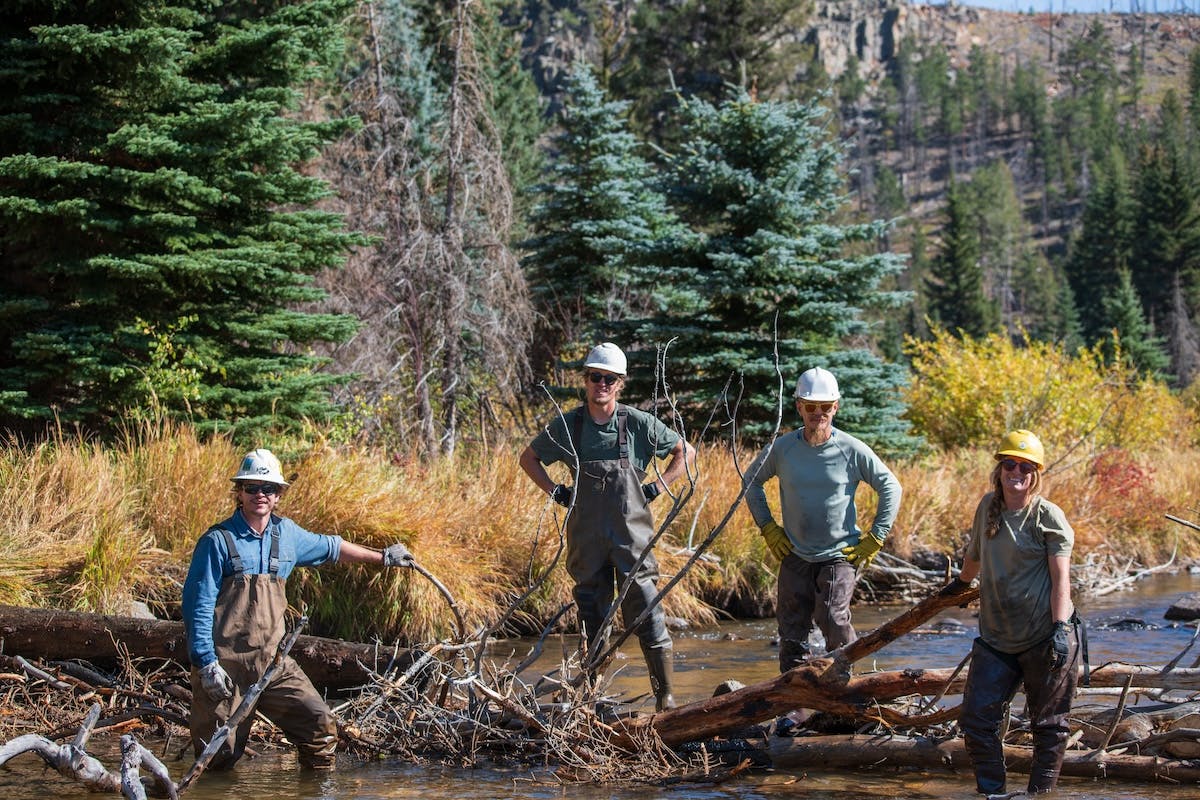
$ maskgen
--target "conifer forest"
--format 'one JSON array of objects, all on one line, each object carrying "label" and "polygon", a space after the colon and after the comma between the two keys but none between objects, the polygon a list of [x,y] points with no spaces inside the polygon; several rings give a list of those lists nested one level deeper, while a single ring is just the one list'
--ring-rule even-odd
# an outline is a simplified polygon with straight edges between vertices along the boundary
[{"label": "conifer forest", "polygon": [[1190,13],[1013,13],[905,2],[540,0],[9,1],[0,11],[0,427],[13,436],[36,436],[59,424],[107,436],[131,420],[184,420],[209,431],[312,430],[419,458],[451,453],[486,430],[527,430],[550,399],[569,397],[579,359],[596,341],[615,340],[630,354],[630,397],[652,402],[664,377],[676,422],[703,439],[732,425],[749,441],[771,433],[782,386],[813,364],[834,370],[846,389],[841,423],[889,454],[917,453],[926,437],[904,412],[913,354],[938,336],[1082,349],[1186,397],[1200,370],[1200,22]]}]

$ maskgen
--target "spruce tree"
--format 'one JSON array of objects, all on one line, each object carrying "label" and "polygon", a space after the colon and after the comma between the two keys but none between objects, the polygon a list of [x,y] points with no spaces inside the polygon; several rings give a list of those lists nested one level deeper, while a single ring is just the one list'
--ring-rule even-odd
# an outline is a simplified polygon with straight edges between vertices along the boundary
[{"label": "spruce tree", "polygon": [[637,123],[659,143],[677,141],[676,115],[672,110],[678,95],[695,96],[716,104],[725,98],[729,85],[753,86],[762,97],[773,97],[794,82],[804,66],[811,60],[811,50],[796,38],[795,31],[802,29],[813,7],[811,0],[680,0],[669,3],[638,3],[634,9],[627,62],[614,72],[611,84],[615,95],[633,100],[633,114]]},{"label": "spruce tree", "polygon": [[978,338],[997,329],[997,312],[994,304],[988,300],[984,291],[984,276],[980,253],[979,230],[968,184],[956,181],[952,184],[946,203],[946,221],[941,234],[941,247],[925,280],[925,291],[931,318],[943,327]]},{"label": "spruce tree", "polygon": [[1118,284],[1114,293],[1104,299],[1102,305],[1112,335],[1107,341],[1106,351],[1110,358],[1115,356],[1118,341],[1121,360],[1141,374],[1158,378],[1167,370],[1169,363],[1164,341],[1154,334],[1152,327],[1147,323],[1137,291],[1134,287],[1128,270],[1121,270],[1118,277]]},{"label": "spruce tree", "polygon": [[1157,323],[1164,322],[1171,305],[1171,288],[1177,274],[1193,307],[1200,301],[1200,206],[1185,138],[1182,108],[1173,92],[1168,92],[1164,99],[1152,143],[1143,149],[1139,167],[1136,210],[1130,265],[1134,285],[1143,301],[1148,319]]},{"label": "spruce tree", "polygon": [[790,408],[791,386],[802,370],[821,365],[837,374],[845,397],[839,422],[892,453],[913,446],[895,390],[905,375],[901,366],[885,363],[865,346],[876,334],[864,318],[864,310],[894,307],[910,299],[907,293],[881,291],[881,280],[902,270],[901,256],[877,252],[874,246],[885,227],[883,223],[845,224],[837,218],[843,203],[842,151],[822,133],[825,112],[818,103],[758,102],[740,92],[717,106],[698,98],[681,98],[682,145],[669,158],[666,177],[671,205],[691,233],[675,240],[677,247],[660,282],[660,312],[639,321],[637,339],[647,348],[672,341],[668,376],[680,408],[694,429],[717,404],[732,406],[735,398],[722,392],[732,378],[733,395],[740,394],[739,432],[755,438],[770,433],[778,400],[774,353],[788,385],[785,412]]},{"label": "spruce tree", "polygon": [[1095,179],[1086,199],[1079,234],[1072,243],[1064,268],[1078,311],[1082,334],[1086,341],[1093,342],[1108,337],[1108,326],[1102,300],[1117,291],[1120,270],[1128,267],[1132,247],[1134,208],[1127,169],[1120,150],[1114,147],[1109,150],[1107,158],[1093,167]]},{"label": "spruce tree", "polygon": [[535,187],[536,202],[529,221],[534,236],[522,244],[530,251],[523,262],[541,323],[535,338],[535,372],[541,376],[557,357],[576,358],[597,340],[614,334],[611,322],[645,314],[651,301],[651,269],[662,257],[663,245],[680,231],[656,187],[653,166],[640,154],[641,144],[626,128],[627,103],[608,100],[587,63],[577,62],[567,82],[559,132],[554,141],[556,156],[549,179]]},{"label": "spruce tree", "polygon": [[311,276],[341,262],[354,239],[343,230],[340,217],[314,208],[329,193],[325,184],[302,171],[322,145],[348,128],[344,121],[304,122],[297,113],[301,90],[341,48],[345,0],[315,0],[300,5],[244,2],[167,5],[136,0],[99,2],[7,2],[0,11],[0,242],[5,268],[0,275],[0,427],[34,432],[56,418],[98,430],[125,414],[186,415],[206,425],[250,428],[329,414],[328,387],[336,378],[318,371],[310,345],[343,339],[355,329],[349,317],[311,313],[312,303],[322,297]]}]

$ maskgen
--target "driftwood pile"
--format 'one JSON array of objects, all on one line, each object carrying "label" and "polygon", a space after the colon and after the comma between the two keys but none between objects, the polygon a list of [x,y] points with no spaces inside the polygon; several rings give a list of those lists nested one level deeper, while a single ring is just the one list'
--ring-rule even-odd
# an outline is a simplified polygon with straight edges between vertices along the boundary
[{"label": "driftwood pile", "polygon": [[[369,679],[335,709],[341,722],[342,750],[373,758],[382,754],[417,762],[483,766],[518,763],[554,769],[556,781],[623,782],[719,781],[752,766],[846,768],[893,766],[970,771],[955,726],[957,708],[949,702],[964,689],[966,667],[854,674],[853,664],[973,595],[948,598],[933,595],[853,644],[771,680],[655,715],[624,714],[620,698],[608,696],[605,680],[580,668],[584,658],[566,660],[555,674],[525,678],[526,664],[498,665],[481,658],[474,645],[440,642],[423,651],[404,651],[362,671]],[[0,656],[0,733],[10,740],[0,751],[0,766],[22,753],[33,753],[63,774],[97,791],[136,796],[176,797],[192,778],[173,783],[162,764],[191,751],[185,727],[190,697],[186,673],[176,661],[141,655],[137,643],[115,641],[120,663],[112,674],[76,661],[32,661],[20,656]],[[1110,663],[1091,670],[1091,686],[1078,698],[1064,774],[1123,780],[1200,782],[1200,767],[1190,760],[1200,754],[1200,669],[1179,667],[1183,654],[1163,668]],[[86,752],[87,738],[99,730],[122,735],[122,764],[112,773]],[[1014,712],[1007,732],[1007,759],[1014,772],[1027,768],[1029,752],[1022,717]],[[72,635],[120,627],[119,618],[72,615]],[[773,721],[796,709],[805,709],[809,719],[785,735],[775,735]],[[262,718],[251,748],[281,745],[277,731]],[[0,635],[12,631],[10,615],[62,614],[0,607]],[[161,759],[138,741],[161,741]],[[1156,701],[1134,705],[1135,696]],[[298,644],[294,656],[308,659]]]}]

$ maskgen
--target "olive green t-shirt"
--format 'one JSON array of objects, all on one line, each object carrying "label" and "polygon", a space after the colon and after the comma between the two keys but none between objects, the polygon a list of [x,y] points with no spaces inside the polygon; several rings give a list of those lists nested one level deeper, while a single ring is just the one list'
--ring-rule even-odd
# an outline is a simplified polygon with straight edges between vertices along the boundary
[{"label": "olive green t-shirt", "polygon": [[[619,405],[617,410],[624,409],[628,412],[626,424],[628,454],[630,463],[643,474],[653,459],[667,456],[680,441],[680,436],[656,417],[638,409]],[[571,443],[575,430],[575,414],[580,412],[576,409],[555,416],[530,445],[541,462],[547,466],[561,461],[573,469],[575,458]],[[619,451],[616,412],[605,425],[597,425],[583,410],[582,442],[575,444],[583,461],[615,460],[619,458]]]},{"label": "olive green t-shirt", "polygon": [[978,505],[966,556],[980,563],[980,604],[979,631],[983,641],[1000,652],[1018,654],[1046,639],[1053,631],[1053,620],[1050,606],[1051,586],[1048,556],[1071,556],[1075,535],[1063,512],[1057,505],[1039,496],[1023,509],[1002,512],[998,530],[992,538],[986,535],[987,513],[993,494],[988,492]]}]

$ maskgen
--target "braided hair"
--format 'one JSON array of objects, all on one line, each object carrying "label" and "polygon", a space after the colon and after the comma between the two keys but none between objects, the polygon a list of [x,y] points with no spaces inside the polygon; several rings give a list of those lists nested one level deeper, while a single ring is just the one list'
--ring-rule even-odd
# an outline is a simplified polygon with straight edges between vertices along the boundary
[{"label": "braided hair", "polygon": [[[991,474],[990,482],[993,492],[987,511],[985,531],[987,537],[992,538],[999,529],[1001,514],[1005,509],[1005,504],[1001,481],[1002,466],[998,461]],[[1041,470],[1036,470],[1032,473],[1033,479],[1029,495],[1031,500],[1037,493],[1040,488],[1041,480]]]}]

